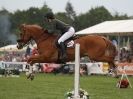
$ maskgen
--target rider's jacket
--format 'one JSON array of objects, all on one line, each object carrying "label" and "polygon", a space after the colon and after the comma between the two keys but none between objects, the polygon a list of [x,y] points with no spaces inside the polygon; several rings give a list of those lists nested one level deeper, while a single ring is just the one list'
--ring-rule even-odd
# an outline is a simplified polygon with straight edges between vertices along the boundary
[{"label": "rider's jacket", "polygon": [[68,31],[68,30],[70,27],[71,26],[57,19],[53,19],[53,21],[51,22],[45,22],[44,24],[44,28],[48,30],[49,33],[60,33],[61,35]]}]

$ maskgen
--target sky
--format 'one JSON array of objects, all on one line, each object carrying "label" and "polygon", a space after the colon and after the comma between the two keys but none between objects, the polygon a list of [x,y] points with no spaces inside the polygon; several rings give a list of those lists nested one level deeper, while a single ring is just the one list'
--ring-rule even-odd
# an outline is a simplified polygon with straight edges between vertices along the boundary
[{"label": "sky", "polygon": [[133,16],[133,0],[0,0],[0,11],[3,8],[7,9],[8,11],[13,12],[19,9],[20,10],[26,10],[31,7],[38,7],[38,8],[42,7],[45,2],[46,2],[47,5],[52,9],[54,13],[59,12],[64,12],[65,10],[66,4],[68,1],[71,2],[72,5],[77,14],[85,13],[91,9],[92,7],[94,8],[98,6],[103,6],[110,12],[113,14],[115,14],[117,12],[120,14],[127,14],[129,16]]}]

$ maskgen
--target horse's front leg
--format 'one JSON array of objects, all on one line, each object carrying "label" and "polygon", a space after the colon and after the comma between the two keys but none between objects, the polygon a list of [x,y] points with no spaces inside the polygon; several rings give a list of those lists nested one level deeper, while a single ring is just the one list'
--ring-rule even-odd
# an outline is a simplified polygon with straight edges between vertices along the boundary
[{"label": "horse's front leg", "polygon": [[35,63],[39,63],[43,60],[42,59],[40,55],[34,55],[36,56],[31,56],[27,61],[27,62],[29,65],[28,64],[29,68],[29,69],[26,73],[27,79],[29,79],[33,80],[35,75],[34,64]]},{"label": "horse's front leg", "polygon": [[40,55],[34,55],[36,56],[31,56],[27,61],[27,63],[31,65],[31,66],[35,63],[41,63],[42,61],[42,56]]},{"label": "horse's front leg", "polygon": [[27,80],[28,79],[33,80],[35,76],[35,70],[33,70],[33,66],[28,65],[30,66],[29,67],[28,71],[26,71]]}]

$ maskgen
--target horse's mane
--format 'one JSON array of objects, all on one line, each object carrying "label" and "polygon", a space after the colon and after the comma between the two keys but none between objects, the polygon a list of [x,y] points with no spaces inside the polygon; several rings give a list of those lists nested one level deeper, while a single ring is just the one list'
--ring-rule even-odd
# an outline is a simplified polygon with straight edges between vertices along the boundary
[{"label": "horse's mane", "polygon": [[25,25],[28,27],[32,27],[42,29],[42,27],[36,24],[31,24],[33,25],[30,24]]},{"label": "horse's mane", "polygon": [[[53,38],[57,38],[58,35],[55,33],[52,35],[49,34],[48,31],[39,25],[35,24],[22,24],[22,27],[24,27],[31,31],[40,31],[46,34],[47,35],[51,35],[49,37]],[[38,34],[40,32],[35,32]]]}]

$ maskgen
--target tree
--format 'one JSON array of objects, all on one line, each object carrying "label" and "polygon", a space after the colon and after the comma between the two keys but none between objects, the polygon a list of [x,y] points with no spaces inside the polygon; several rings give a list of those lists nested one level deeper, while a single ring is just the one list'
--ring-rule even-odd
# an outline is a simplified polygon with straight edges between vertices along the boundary
[{"label": "tree", "polygon": [[44,14],[48,11],[52,11],[47,5],[45,2],[44,4],[41,8],[31,7],[27,10],[23,10],[23,11],[18,10],[14,13],[11,14],[11,19],[13,32],[17,35],[19,35],[19,29],[18,29],[20,25],[25,23],[26,24],[37,24],[43,26]]},{"label": "tree", "polygon": [[67,2],[65,10],[66,10],[67,16],[73,20],[74,20],[74,19],[76,15],[76,14],[71,3],[69,2]]},{"label": "tree", "polygon": [[[76,31],[89,27],[96,24],[100,23],[104,21],[109,20],[129,19],[129,17],[125,14],[121,15],[119,13],[115,13],[115,15],[111,15],[111,13],[103,6],[98,7],[94,8],[91,8],[88,12],[77,15],[76,14],[72,5],[69,1],[68,1],[65,8],[66,11],[64,12],[59,12],[55,14],[56,17],[61,20],[73,26],[74,26]],[[27,10],[21,10],[23,11],[18,10],[13,13],[9,13],[6,9],[3,8],[0,12],[0,15],[8,15],[8,17],[4,17],[9,19],[11,26],[10,33],[14,33],[15,35],[19,35],[19,26],[24,23],[29,24],[37,24],[43,27],[43,26],[45,23],[43,22],[44,18],[44,16],[48,11],[52,11],[52,9],[48,7],[48,6],[45,1],[44,4],[41,8],[31,7]],[[133,18],[132,15],[130,18]],[[2,39],[2,34],[1,37]],[[1,33],[1,29],[0,31]],[[2,22],[1,23],[2,25]]]},{"label": "tree", "polygon": [[68,1],[66,5],[66,9],[65,7],[67,18],[68,16],[69,22],[68,23],[74,26],[75,26],[75,21],[76,13],[73,8],[72,4]]},{"label": "tree", "polygon": [[128,18],[127,14],[120,15],[118,12],[115,12],[115,16],[114,14],[113,19],[118,20],[129,19],[129,16]]},{"label": "tree", "polygon": [[66,23],[69,23],[71,19],[69,18],[65,12],[60,12],[55,14],[56,18],[61,20]]},{"label": "tree", "polygon": [[89,27],[102,22],[107,20],[111,20],[113,18],[109,11],[105,8],[102,6],[101,7],[91,8],[87,13],[81,14],[75,18],[75,22],[77,25],[76,24],[76,29],[79,30]]},{"label": "tree", "polygon": [[40,11],[40,18],[39,16],[40,20],[40,25],[43,26],[44,24],[43,19],[44,21],[44,17],[47,12],[52,11],[52,9],[48,7],[48,6],[45,1],[44,4],[41,8]]},{"label": "tree", "polygon": [[95,25],[95,24],[103,22],[103,21],[112,20],[112,16],[110,12],[103,6],[99,7],[93,8],[88,12],[88,17],[90,26]]},{"label": "tree", "polygon": [[80,14],[79,16],[75,17],[75,22],[74,20],[75,26],[75,30],[77,31],[85,28],[91,26],[88,24],[88,20],[89,20],[87,15],[85,14]]}]

